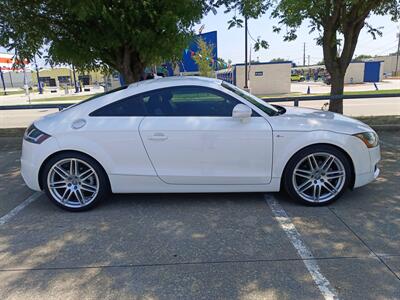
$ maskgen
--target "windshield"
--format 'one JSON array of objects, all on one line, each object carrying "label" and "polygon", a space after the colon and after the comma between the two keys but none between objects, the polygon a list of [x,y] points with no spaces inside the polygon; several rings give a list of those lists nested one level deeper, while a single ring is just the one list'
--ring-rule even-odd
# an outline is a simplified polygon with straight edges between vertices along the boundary
[{"label": "windshield", "polygon": [[252,104],[256,106],[264,112],[270,116],[275,116],[280,114],[278,109],[277,109],[270,105],[253,95],[235,86],[224,81],[223,81],[221,85],[225,88],[243,98],[248,101]]}]

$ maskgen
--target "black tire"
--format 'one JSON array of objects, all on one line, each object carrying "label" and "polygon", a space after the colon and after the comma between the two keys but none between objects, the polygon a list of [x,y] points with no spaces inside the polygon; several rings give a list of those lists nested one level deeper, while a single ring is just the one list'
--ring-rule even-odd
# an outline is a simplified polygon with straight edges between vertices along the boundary
[{"label": "black tire", "polygon": [[[352,181],[352,172],[351,163],[346,155],[340,150],[333,146],[327,145],[314,145],[305,148],[296,153],[289,161],[286,166],[284,171],[283,182],[283,186],[285,190],[291,198],[301,202],[301,203],[312,206],[320,206],[327,205],[337,200],[344,192],[350,185]],[[342,187],[340,189],[334,197],[325,201],[318,202],[314,202],[310,200],[305,198],[296,191],[294,180],[295,180],[293,175],[296,167],[299,163],[308,156],[312,154],[316,154],[319,153],[326,153],[331,155],[337,158],[341,163],[344,168],[345,178],[344,178]],[[307,179],[303,179],[306,181]]]},{"label": "black tire", "polygon": [[[100,203],[109,194],[110,188],[108,178],[104,170],[99,163],[92,158],[84,154],[77,152],[70,151],[66,152],[63,152],[54,156],[47,161],[41,173],[41,178],[40,178],[43,189],[48,197],[52,203],[61,208],[68,211],[75,212],[86,211],[91,209]],[[98,189],[97,193],[90,201],[87,205],[83,205],[79,207],[71,207],[63,204],[53,196],[53,195],[48,184],[48,178],[50,175],[51,168],[57,163],[68,159],[77,159],[84,162],[93,169],[97,176],[95,178],[97,182],[98,179]]]}]

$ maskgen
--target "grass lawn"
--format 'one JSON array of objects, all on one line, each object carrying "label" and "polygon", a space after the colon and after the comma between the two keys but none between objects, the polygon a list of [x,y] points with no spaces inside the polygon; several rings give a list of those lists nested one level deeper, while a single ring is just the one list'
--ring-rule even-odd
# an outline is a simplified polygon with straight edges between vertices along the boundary
[{"label": "grass lawn", "polygon": [[306,95],[300,92],[292,92],[294,93],[282,94],[264,95],[259,95],[256,97],[263,99],[274,98],[278,98],[295,97],[304,96]]},{"label": "grass lawn", "polygon": [[[25,94],[25,91],[21,89],[22,90],[18,90],[12,91],[6,90],[7,95],[12,95]],[[0,90],[0,97],[3,96],[4,96],[4,90]],[[37,90],[35,89],[33,90],[31,90],[30,93],[35,92],[37,92]]]},{"label": "grass lawn", "polygon": [[[400,89],[392,89],[388,90],[382,90],[364,91],[352,91],[344,92],[345,95],[362,95],[379,94],[388,94],[399,93],[400,95]],[[328,95],[330,94],[325,94]]]},{"label": "grass lawn", "polygon": [[70,102],[74,101],[76,102],[80,101],[85,100],[90,97],[94,95],[94,94],[90,95],[79,95],[73,96],[75,95],[67,96],[61,96],[48,98],[32,99],[31,102],[34,103],[53,102],[61,102],[65,101],[69,103]]},{"label": "grass lawn", "polygon": [[394,124],[399,125],[400,123],[400,115],[396,115],[392,116],[369,116],[357,117],[355,118],[369,125],[392,125]]}]

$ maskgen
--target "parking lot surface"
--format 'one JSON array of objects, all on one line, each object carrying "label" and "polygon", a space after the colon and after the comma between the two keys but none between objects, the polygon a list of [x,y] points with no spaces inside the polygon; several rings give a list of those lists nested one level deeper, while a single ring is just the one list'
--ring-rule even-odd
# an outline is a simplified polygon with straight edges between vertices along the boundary
[{"label": "parking lot surface", "polygon": [[382,142],[381,176],[372,184],[346,193],[338,202],[326,207],[304,207],[289,199],[284,193],[202,194],[161,194],[113,195],[92,211],[81,213],[71,213],[63,211],[51,204],[44,195],[32,192],[24,185],[19,172],[20,138],[0,138],[0,299],[245,299],[322,299],[332,297],[342,299],[400,299],[400,133],[384,131],[379,132]]}]

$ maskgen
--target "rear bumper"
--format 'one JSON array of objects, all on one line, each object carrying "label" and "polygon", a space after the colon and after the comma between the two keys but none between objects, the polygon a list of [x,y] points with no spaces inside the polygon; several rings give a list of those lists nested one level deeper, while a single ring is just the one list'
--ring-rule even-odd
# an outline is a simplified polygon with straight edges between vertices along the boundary
[{"label": "rear bumper", "polygon": [[378,167],[378,163],[381,159],[380,146],[379,146],[369,149],[368,149],[370,161],[369,160],[370,165],[369,172],[364,173],[360,174],[356,174],[354,188],[360,187],[369,183],[373,181],[378,177],[380,173],[380,169]]},{"label": "rear bumper", "polygon": [[36,191],[41,191],[38,178],[38,171],[36,171],[36,167],[31,163],[27,160],[21,158],[21,173],[22,177],[26,184],[29,188]]},{"label": "rear bumper", "polygon": [[43,163],[51,154],[56,152],[59,148],[55,138],[52,137],[40,144],[35,144],[24,140],[22,145],[21,166],[21,174],[27,186],[31,189],[37,191],[41,190],[39,182],[39,172],[41,167]]}]

